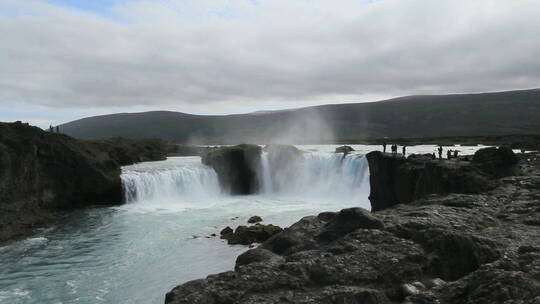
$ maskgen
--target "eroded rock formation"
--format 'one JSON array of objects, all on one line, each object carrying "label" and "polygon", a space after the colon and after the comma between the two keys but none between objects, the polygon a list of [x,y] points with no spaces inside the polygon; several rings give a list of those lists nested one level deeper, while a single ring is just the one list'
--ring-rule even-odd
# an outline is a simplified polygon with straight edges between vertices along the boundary
[{"label": "eroded rock formation", "polygon": [[445,194],[454,193],[471,194],[483,192],[494,187],[493,179],[511,175],[518,173],[516,155],[508,148],[486,148],[477,151],[473,158],[472,162],[462,159],[442,160],[433,160],[429,157],[421,157],[412,155],[408,158],[397,157],[379,152],[372,152],[367,154],[370,170],[370,200],[373,211],[382,210],[398,204],[406,204],[430,194]]},{"label": "eroded rock formation", "polygon": [[[537,202],[540,197],[540,157],[533,154],[521,157],[519,164],[527,175],[499,178],[490,188],[475,194],[426,195],[422,198],[381,211],[372,213],[358,208],[346,209],[339,212],[328,212],[306,217],[272,237],[258,248],[250,250],[238,257],[235,270],[188,282],[175,288],[167,294],[165,302],[170,304],[225,303],[335,303],[368,304],[397,303],[420,304],[434,303],[447,304],[478,303],[540,303],[540,209]],[[445,177],[453,177],[445,168],[417,169],[424,173],[433,171],[433,177],[443,179],[433,184],[441,187]],[[407,161],[386,159],[404,165]],[[456,185],[444,190],[463,189]],[[425,178],[416,182],[429,182]],[[460,167],[448,171],[459,171]]]},{"label": "eroded rock formation", "polygon": [[65,135],[46,132],[36,127],[32,127],[22,123],[0,123],[0,243],[14,236],[27,233],[29,229],[53,218],[58,210],[98,204],[116,204],[122,202],[122,189],[120,177],[120,166],[142,161],[165,159],[166,153],[164,143],[158,140],[129,140],[120,138],[95,141],[80,141]]},{"label": "eroded rock formation", "polygon": [[238,146],[224,147],[210,151],[207,155],[203,156],[202,161],[205,165],[211,166],[217,173],[222,189],[232,194],[251,194],[256,193],[259,189],[261,184],[260,177],[261,153],[262,149],[259,146],[243,144]]}]

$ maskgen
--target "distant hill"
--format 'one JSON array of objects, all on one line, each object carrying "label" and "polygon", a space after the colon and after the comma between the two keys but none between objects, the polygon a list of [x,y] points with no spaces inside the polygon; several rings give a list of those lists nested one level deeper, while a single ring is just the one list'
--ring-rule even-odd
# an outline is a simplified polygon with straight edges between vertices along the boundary
[{"label": "distant hill", "polygon": [[409,96],[376,102],[347,104],[334,104],[271,112],[258,112],[247,114],[214,116],[194,115],[177,112],[159,111],[136,113],[125,113],[91,117],[70,122],[59,126],[62,132],[78,138],[98,138],[115,137],[140,138],[160,138],[181,142],[206,143],[227,143],[250,142],[258,143],[277,142],[312,143],[387,137],[426,137],[515,134],[540,134],[540,89],[474,94],[434,95]]}]

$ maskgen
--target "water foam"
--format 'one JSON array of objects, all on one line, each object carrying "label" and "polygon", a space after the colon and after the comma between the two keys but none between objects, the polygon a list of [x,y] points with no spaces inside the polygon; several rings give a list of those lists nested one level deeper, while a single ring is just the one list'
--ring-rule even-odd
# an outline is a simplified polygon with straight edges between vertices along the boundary
[{"label": "water foam", "polygon": [[149,163],[142,163],[124,167],[121,175],[124,191],[124,195],[126,203],[167,204],[185,204],[186,207],[197,202],[208,200],[221,196],[221,191],[217,176],[213,169],[202,164],[199,157],[173,157],[161,162]]},{"label": "water foam", "polygon": [[344,157],[340,154],[332,153],[307,153],[297,162],[290,164],[283,164],[265,165],[268,161],[268,156],[265,152],[262,157],[263,169],[263,192],[268,195],[291,197],[302,197],[311,199],[335,201],[337,200],[355,202],[366,201],[369,191],[369,169],[367,161],[364,156],[351,154]]},{"label": "water foam", "polygon": [[[269,162],[267,153],[263,153],[261,161],[261,171],[259,175],[262,182],[261,188],[258,198],[263,199],[294,199],[303,201],[324,200],[328,202],[346,202],[368,208],[367,199],[369,188],[368,178],[369,170],[365,157],[358,155],[348,155],[344,157],[340,154],[330,153],[306,153],[294,161],[288,160],[281,160],[288,163],[278,164]],[[161,162],[144,163],[123,167],[122,178],[125,196],[125,200],[128,204],[135,204],[153,208],[175,209],[209,207],[231,199],[220,188],[217,175],[213,169],[202,164],[199,157],[174,157]]]}]

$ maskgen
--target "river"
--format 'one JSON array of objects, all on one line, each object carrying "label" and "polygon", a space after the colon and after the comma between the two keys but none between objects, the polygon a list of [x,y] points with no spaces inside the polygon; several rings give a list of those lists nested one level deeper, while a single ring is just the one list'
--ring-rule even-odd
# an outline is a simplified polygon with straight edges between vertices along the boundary
[{"label": "river", "polygon": [[[218,238],[213,236],[226,226],[244,225],[251,215],[260,215],[266,222],[286,227],[304,216],[326,211],[337,211],[343,208],[357,206],[369,209],[369,170],[363,153],[381,148],[377,146],[352,145],[357,151],[343,159],[341,155],[332,153],[336,146],[299,146],[305,153],[303,162],[294,168],[293,172],[277,180],[263,160],[263,188],[260,194],[245,196],[230,196],[222,193],[215,172],[201,164],[199,157],[173,157],[164,161],[143,163],[124,167],[122,175],[127,203],[121,206],[88,208],[72,212],[62,220],[28,238],[0,247],[0,303],[12,304],[23,303],[163,303],[165,293],[178,284],[214,273],[231,270],[238,255],[246,250],[246,246],[230,246]],[[429,153],[436,151],[434,146],[408,147],[408,152]],[[480,147],[459,147],[462,153],[472,153]]]}]

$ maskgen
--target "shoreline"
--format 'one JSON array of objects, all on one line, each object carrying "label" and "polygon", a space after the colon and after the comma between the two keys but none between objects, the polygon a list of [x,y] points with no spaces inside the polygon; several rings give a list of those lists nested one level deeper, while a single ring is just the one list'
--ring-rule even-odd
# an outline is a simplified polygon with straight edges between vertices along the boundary
[{"label": "shoreline", "polygon": [[518,154],[520,175],[492,179],[494,187],[475,194],[431,194],[372,213],[366,213],[355,208],[318,216],[307,216],[254,249],[249,250],[237,258],[235,270],[209,276],[205,279],[190,281],[176,287],[167,294],[165,303],[344,303],[440,303],[447,304],[470,303],[501,303],[507,300],[540,301],[539,269],[540,261],[540,210],[537,205],[540,194],[540,153]]},{"label": "shoreline", "polygon": [[0,123],[0,211],[0,245],[32,233],[34,229],[45,226],[63,216],[67,210],[71,210],[91,205],[99,205],[108,206],[122,203],[121,166],[143,161],[166,159],[166,150],[164,141],[154,139],[142,140],[134,140],[119,138],[103,140],[78,140],[59,133],[47,132],[20,122],[13,123]]}]

